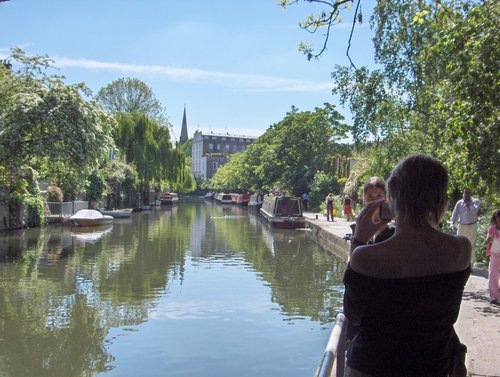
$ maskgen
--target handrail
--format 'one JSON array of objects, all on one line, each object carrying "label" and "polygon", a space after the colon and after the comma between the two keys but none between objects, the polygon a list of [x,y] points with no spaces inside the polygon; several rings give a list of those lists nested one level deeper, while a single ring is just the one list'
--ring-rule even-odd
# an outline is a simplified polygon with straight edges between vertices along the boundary
[{"label": "handrail", "polygon": [[335,377],[341,377],[344,375],[345,363],[345,353],[346,335],[347,319],[343,313],[337,313],[336,320],[334,326],[331,331],[329,339],[320,365],[316,377],[333,377],[332,372],[335,360],[336,360],[335,370],[336,372]]}]

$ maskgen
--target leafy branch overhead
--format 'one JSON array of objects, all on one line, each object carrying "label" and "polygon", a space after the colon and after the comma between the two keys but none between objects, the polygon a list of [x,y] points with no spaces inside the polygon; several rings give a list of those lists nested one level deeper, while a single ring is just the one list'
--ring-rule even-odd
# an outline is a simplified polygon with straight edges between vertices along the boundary
[{"label": "leafy branch overhead", "polygon": [[[298,49],[306,56],[308,60],[317,59],[327,50],[328,43],[331,33],[331,28],[336,24],[342,22],[341,11],[350,9],[353,0],[301,0],[309,3],[316,3],[327,8],[327,10],[322,10],[318,13],[308,15],[305,20],[299,23],[299,27],[307,31],[312,34],[325,27],[326,29],[324,36],[323,44],[319,52],[315,52],[314,47],[311,45],[304,42],[300,42]],[[300,0],[278,0],[279,5],[284,9],[294,4],[298,4]],[[362,17],[361,13],[358,13],[358,8],[356,9],[354,21],[362,22]],[[358,7],[360,2],[358,0]]]},{"label": "leafy branch overhead", "polygon": [[[366,168],[372,173],[383,174],[389,172],[396,161],[410,153],[426,153],[437,157],[448,167],[452,191],[457,194],[465,187],[476,187],[476,194],[491,198],[492,203],[498,202],[498,189],[500,185],[500,77],[497,72],[500,59],[500,35],[497,28],[500,23],[500,7],[498,1],[493,2],[428,0],[415,2],[403,0],[375,1],[370,26],[374,33],[373,42],[377,69],[349,67],[335,66],[332,75],[335,84],[332,93],[339,96],[340,103],[351,110],[353,122],[353,139],[372,163]],[[344,2],[313,0],[302,0],[327,10],[317,12],[319,16],[309,16],[301,26],[311,32],[326,28],[325,44],[318,54],[306,50],[308,58],[317,57],[326,50],[332,22],[339,22],[339,8]],[[301,2],[282,0],[279,4],[284,7]]]}]

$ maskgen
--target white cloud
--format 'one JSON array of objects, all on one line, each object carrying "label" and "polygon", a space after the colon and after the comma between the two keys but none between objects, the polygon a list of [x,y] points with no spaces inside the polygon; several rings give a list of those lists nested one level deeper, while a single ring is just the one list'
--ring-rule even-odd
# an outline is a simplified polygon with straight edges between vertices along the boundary
[{"label": "white cloud", "polygon": [[240,90],[270,92],[274,91],[295,92],[311,92],[331,90],[333,85],[332,82],[316,82],[282,78],[270,76],[249,74],[242,74],[212,71],[190,68],[180,68],[165,66],[126,64],[120,63],[104,62],[88,59],[75,59],[60,57],[55,59],[55,66],[62,68],[75,68],[93,70],[103,70],[119,72],[129,74],[148,74],[166,78],[178,81],[193,82],[204,84],[213,84],[221,86],[236,87]]}]

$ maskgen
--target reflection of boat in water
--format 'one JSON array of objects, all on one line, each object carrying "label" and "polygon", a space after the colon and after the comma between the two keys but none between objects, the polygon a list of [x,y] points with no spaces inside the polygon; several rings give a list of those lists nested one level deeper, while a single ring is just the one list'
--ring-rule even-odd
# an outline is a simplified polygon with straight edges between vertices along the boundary
[{"label": "reflection of boat in water", "polygon": [[114,218],[127,218],[131,216],[132,214],[132,209],[119,209],[115,210],[103,210],[100,212],[104,215],[112,216]]},{"label": "reflection of boat in water", "polygon": [[261,221],[262,233],[262,239],[273,255],[282,254],[282,255],[291,254],[295,254],[299,252],[301,248],[301,244],[306,238],[306,231],[302,229],[293,230],[276,228],[277,227],[268,227],[263,220]]},{"label": "reflection of boat in water", "polygon": [[73,223],[82,226],[95,226],[112,223],[113,217],[108,215],[104,215],[100,212],[96,210],[90,209],[83,209],[78,211],[73,215],[70,218]]},{"label": "reflection of boat in water", "polygon": [[71,234],[74,239],[79,242],[84,243],[91,243],[91,244],[95,243],[100,239],[101,239],[104,234],[111,232],[113,228],[113,224],[107,224],[105,225],[97,226],[91,229],[87,228],[88,229],[80,228],[75,228]]},{"label": "reflection of boat in water", "polygon": [[167,217],[169,217],[176,214],[179,208],[179,206],[169,206],[163,210],[163,215]]},{"label": "reflection of boat in water", "polygon": [[302,212],[301,202],[299,198],[288,196],[281,196],[265,195],[260,212],[270,225],[279,228],[285,228],[289,229],[305,227],[306,220]]}]

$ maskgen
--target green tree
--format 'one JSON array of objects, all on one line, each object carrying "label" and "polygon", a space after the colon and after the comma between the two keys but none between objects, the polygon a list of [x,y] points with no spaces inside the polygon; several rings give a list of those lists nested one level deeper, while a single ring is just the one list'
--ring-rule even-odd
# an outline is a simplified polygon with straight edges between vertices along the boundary
[{"label": "green tree", "polygon": [[[500,183],[499,86],[498,63],[500,56],[500,37],[497,30],[500,22],[500,7],[498,2],[454,1],[417,1],[392,0],[376,2],[370,25],[374,31],[375,61],[382,67],[371,72],[366,68],[336,67],[333,76],[336,86],[332,93],[340,95],[341,104],[348,104],[353,114],[353,136],[358,145],[372,142],[372,147],[367,150],[372,162],[371,167],[392,165],[404,155],[415,152],[433,154],[447,166],[450,172],[452,191],[458,192],[464,187],[475,187],[477,194],[497,202]],[[331,26],[339,18],[325,18],[335,1],[306,1],[317,3],[326,9],[311,17],[324,20],[314,25],[327,27],[326,46]],[[299,1],[284,1],[285,5]]]},{"label": "green tree", "polygon": [[124,201],[126,207],[131,206],[132,200],[131,196],[136,188],[138,183],[138,175],[135,166],[132,164],[127,164],[119,160],[111,160],[113,161],[108,161],[102,170],[103,177],[105,181],[108,194],[114,195],[115,203],[114,201],[115,207],[120,208]]},{"label": "green tree", "polygon": [[337,145],[338,141],[346,137],[349,127],[342,122],[343,118],[333,105],[325,103],[324,107],[309,111],[300,112],[297,108],[293,107],[286,115],[284,119],[271,127],[242,153],[233,155],[227,164],[220,168],[212,179],[211,187],[215,189],[239,189],[243,190],[276,189],[295,195],[300,195],[307,190],[317,171],[328,168],[332,157],[339,151]]},{"label": "green tree", "polygon": [[[13,72],[0,65],[0,164],[11,174],[18,174],[22,166],[30,166],[37,170],[42,178],[57,180],[58,176],[69,176],[74,189],[83,186],[84,178],[99,164],[112,142],[111,135],[112,129],[115,125],[114,119],[106,114],[96,102],[86,100],[91,93],[83,84],[65,85],[62,77],[46,74],[46,70],[51,67],[52,61],[46,56],[27,56],[20,48],[13,49],[9,59],[13,64]],[[60,186],[66,190],[65,186],[55,182]]]},{"label": "green tree", "polygon": [[120,113],[116,115],[118,126],[114,135],[116,145],[120,153],[125,159],[126,163],[133,163],[137,170],[139,180],[142,183],[143,191],[146,192],[150,184],[154,184],[160,188],[164,186],[172,187],[177,184],[182,184],[186,178],[185,173],[185,156],[177,150],[173,148],[168,128],[163,126],[156,121],[141,113]]},{"label": "green tree", "polygon": [[89,202],[89,208],[94,208],[94,203],[100,199],[106,187],[104,179],[101,173],[96,170],[90,174],[87,178],[85,185],[85,191],[86,197]]},{"label": "green tree", "polygon": [[119,78],[98,91],[96,98],[103,108],[113,114],[122,113],[133,113],[137,112],[147,115],[149,118],[154,119],[164,125],[168,125],[167,119],[164,109],[159,101],[155,96],[151,88],[141,80],[134,78]]},{"label": "green tree", "polygon": [[299,112],[294,106],[283,120],[272,126],[268,131],[272,137],[266,158],[262,160],[263,170],[268,172],[269,176],[280,189],[299,196],[308,189],[309,183],[313,180],[315,172],[322,169],[325,163],[334,151],[335,143],[346,137],[349,127],[342,122],[343,116],[336,110],[334,105],[325,103],[323,108],[317,108],[313,111]]}]

